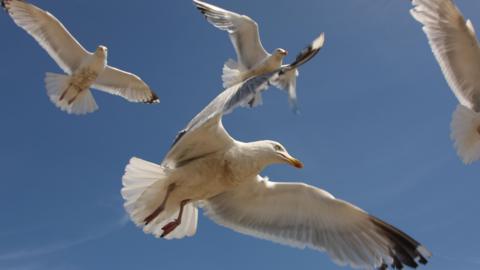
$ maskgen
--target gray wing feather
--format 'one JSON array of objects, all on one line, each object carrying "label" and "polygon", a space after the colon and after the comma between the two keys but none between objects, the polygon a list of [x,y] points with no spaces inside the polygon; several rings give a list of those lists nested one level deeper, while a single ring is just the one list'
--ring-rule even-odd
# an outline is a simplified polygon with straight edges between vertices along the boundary
[{"label": "gray wing feather", "polygon": [[434,1],[422,0],[412,0],[414,7],[411,11],[412,16],[423,25],[423,29],[428,39],[432,50],[450,87],[461,104],[480,113],[480,80],[478,74],[480,74],[480,49],[473,26],[470,21],[466,21],[462,14],[451,0],[438,0]]},{"label": "gray wing feather", "polygon": [[82,46],[69,32],[58,19],[51,14],[31,4],[18,0],[10,0],[8,1],[2,1],[2,3],[16,24],[29,33],[66,73],[70,74],[78,68],[81,64],[83,59],[90,54]]},{"label": "gray wing feather", "polygon": [[194,0],[193,2],[211,24],[220,29],[228,32],[232,43],[236,51],[238,61],[243,68],[250,69],[264,59],[269,56],[268,52],[263,47],[260,40],[258,26],[256,22],[247,16],[238,14],[218,7],[198,0]]},{"label": "gray wing feather", "polygon": [[203,206],[207,215],[219,224],[245,234],[300,248],[308,247],[326,252],[338,263],[342,265],[348,264],[355,268],[370,269],[377,268],[386,269],[387,265],[393,265],[399,270],[405,265],[415,268],[420,263],[425,264],[431,255],[427,250],[416,241],[404,233],[390,225],[370,215],[354,205],[335,198],[327,192],[318,188],[301,183],[275,183],[259,176],[256,180],[247,181],[242,185],[231,191],[220,194],[206,201]]}]

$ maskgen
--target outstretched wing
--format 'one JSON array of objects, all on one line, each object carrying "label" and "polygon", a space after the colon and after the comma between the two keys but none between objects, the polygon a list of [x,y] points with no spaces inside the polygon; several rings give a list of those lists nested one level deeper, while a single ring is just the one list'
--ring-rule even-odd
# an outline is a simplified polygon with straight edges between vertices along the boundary
[{"label": "outstretched wing", "polygon": [[277,80],[279,76],[284,73],[295,69],[310,60],[320,49],[318,41],[313,44],[302,52],[292,64],[283,66],[279,69],[273,72],[254,77],[233,86],[225,90],[212,101],[196,116],[192,119],[185,129],[178,134],[169,152],[165,158],[162,164],[169,167],[177,167],[187,162],[222,149],[227,145],[233,142],[233,140],[223,127],[221,120],[222,116],[231,112],[236,108],[241,107],[253,107],[260,104],[261,93],[267,89],[271,81]]},{"label": "outstretched wing", "polygon": [[3,4],[16,24],[30,34],[48,53],[54,60],[66,73],[70,74],[80,66],[83,59],[89,54],[68,31],[62,24],[62,23],[51,14],[33,5],[20,0],[2,0]]},{"label": "outstretched wing", "polygon": [[465,106],[480,113],[480,76],[480,49],[475,34],[474,28],[470,21],[466,21],[458,9],[451,0],[438,0],[434,1],[424,0],[412,0],[414,7],[411,11],[412,16],[418,21],[423,24],[423,29],[426,34],[433,52],[451,89],[452,89],[460,103]]},{"label": "outstretched wing", "polygon": [[158,103],[159,99],[155,93],[149,88],[149,86],[136,75],[113,67],[107,66],[94,83],[93,88],[99,89],[108,93],[121,96],[129,101],[134,102],[154,103]]},{"label": "outstretched wing", "polygon": [[223,127],[221,120],[222,116],[231,112],[236,108],[248,106],[253,108],[255,98],[262,91],[266,89],[270,76],[259,76],[235,85],[225,90],[213,100],[198,114],[192,119],[185,129],[178,134],[174,142],[172,147],[165,158],[162,164],[169,167],[177,167],[197,158],[213,153],[221,149],[223,149],[234,141]]},{"label": "outstretched wing", "polygon": [[348,264],[355,268],[368,269],[378,268],[386,269],[389,264],[400,270],[404,264],[414,268],[419,263],[425,264],[431,255],[427,250],[416,241],[404,233],[390,225],[368,214],[356,206],[335,198],[327,192],[318,188],[301,183],[278,183],[272,182],[259,176],[233,190],[219,195],[206,201],[204,207],[208,216],[221,225],[228,227],[238,232],[284,244],[300,248],[308,247],[326,252],[339,264],[343,265]]},{"label": "outstretched wing", "polygon": [[284,90],[288,93],[290,105],[294,111],[298,111],[297,99],[296,88],[296,78],[299,72],[296,67],[300,66],[307,62],[315,56],[320,50],[324,46],[325,38],[324,33],[321,33],[310,45],[302,50],[297,56],[294,62],[288,65],[285,65],[281,75],[277,79],[272,82],[277,88]]},{"label": "outstretched wing", "polygon": [[270,56],[263,47],[260,40],[258,26],[256,22],[247,16],[238,14],[218,7],[198,0],[193,1],[196,6],[205,16],[208,21],[216,27],[229,33],[231,41],[232,42],[237,54],[238,61],[240,65],[247,69],[250,69],[267,57]]}]

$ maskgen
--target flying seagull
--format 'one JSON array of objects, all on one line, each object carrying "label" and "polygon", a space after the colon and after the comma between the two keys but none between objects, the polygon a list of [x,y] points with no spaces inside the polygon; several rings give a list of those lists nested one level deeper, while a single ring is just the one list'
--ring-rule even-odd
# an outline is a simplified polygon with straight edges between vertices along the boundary
[{"label": "flying seagull", "polygon": [[29,33],[48,53],[67,75],[51,73],[46,73],[45,81],[48,95],[53,103],[62,110],[74,114],[84,114],[92,112],[98,108],[89,88],[91,87],[112,94],[121,96],[131,102],[158,103],[159,99],[146,83],[141,80],[138,76],[107,65],[107,48],[99,45],[94,53],[87,52],[68,31],[59,20],[49,13],[33,5],[20,0],[2,0],[2,4],[8,12],[15,23]]},{"label": "flying seagull", "polygon": [[133,221],[147,233],[168,239],[176,239],[194,235],[197,229],[198,207],[203,207],[207,216],[219,224],[245,234],[300,248],[307,247],[327,252],[336,263],[364,269],[386,269],[390,267],[400,269],[404,266],[416,267],[420,264],[425,264],[431,255],[427,249],[409,236],[392,226],[370,215],[352,204],[336,199],[326,191],[298,182],[277,184],[258,174],[267,166],[278,163],[286,163],[298,168],[304,167],[300,161],[292,157],[280,143],[271,141],[240,142],[231,137],[222,125],[222,116],[241,106],[251,106],[253,99],[268,86],[269,82],[298,67],[315,54],[306,49],[293,63],[271,73],[248,79],[227,89],[210,102],[177,136],[172,147],[160,165],[134,157],[126,167],[123,182],[122,196],[125,200],[125,208]]},{"label": "flying seagull", "polygon": [[480,158],[480,49],[473,25],[470,20],[465,20],[463,16],[452,0],[413,0],[412,3],[415,7],[411,10],[411,15],[423,25],[423,30],[427,36],[432,50],[450,87],[460,103],[453,115],[451,126],[451,136],[455,142],[458,154],[467,165]]},{"label": "flying seagull", "polygon": [[[237,61],[230,59],[224,64],[222,77],[224,89],[251,77],[274,71],[282,66],[283,59],[287,54],[286,49],[278,48],[271,54],[266,51],[262,45],[259,34],[258,24],[248,16],[238,14],[198,0],[192,0],[196,6],[211,24],[220,29],[228,32],[236,52],[237,56]],[[279,88],[287,91],[289,96],[289,102],[293,109],[297,110],[296,78],[298,75],[298,69],[293,69],[280,76],[277,80],[272,83]],[[317,46],[322,47],[325,40],[323,32],[314,42]]]}]

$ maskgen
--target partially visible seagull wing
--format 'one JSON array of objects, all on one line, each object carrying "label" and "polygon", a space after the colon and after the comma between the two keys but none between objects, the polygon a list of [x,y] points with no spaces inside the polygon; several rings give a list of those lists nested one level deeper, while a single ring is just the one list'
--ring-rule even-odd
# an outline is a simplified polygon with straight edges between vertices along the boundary
[{"label": "partially visible seagull wing", "polygon": [[70,74],[80,66],[83,59],[89,54],[57,19],[51,14],[31,4],[18,0],[3,0],[5,7],[16,24],[30,34],[48,53],[63,70],[65,72]]},{"label": "partially visible seagull wing", "polygon": [[149,86],[136,75],[113,67],[107,66],[103,72],[99,76],[92,87],[112,94],[121,96],[129,101],[134,102],[154,103],[158,103],[159,99],[155,93],[151,90]]},{"label": "partially visible seagull wing", "polygon": [[[287,70],[295,69],[309,61],[323,48],[325,41],[325,34],[321,33],[310,45],[305,48],[297,55],[295,60],[291,63],[282,67],[283,68]],[[283,71],[281,72],[285,72],[287,71]]]},{"label": "partially visible seagull wing", "polygon": [[293,110],[296,111],[298,110],[297,102],[296,85],[296,78],[300,72],[296,68],[311,60],[320,50],[324,46],[325,38],[324,33],[321,33],[310,45],[302,50],[297,56],[294,62],[290,64],[282,66],[283,70],[277,80],[275,80],[272,82],[277,88],[286,90],[289,96],[289,102]]},{"label": "partially visible seagull wing", "polygon": [[434,1],[426,0],[413,0],[412,2],[415,7],[411,11],[411,15],[418,21],[423,24],[423,29],[426,34],[433,52],[451,89],[452,89],[460,103],[465,106],[480,113],[480,76],[480,49],[476,38],[474,29],[470,21],[466,21],[460,12],[451,0],[438,0]]},{"label": "partially visible seagull wing", "polygon": [[429,251],[409,236],[390,225],[370,215],[359,208],[346,202],[335,198],[327,192],[318,188],[301,183],[279,183],[271,182],[266,178],[258,176],[256,180],[242,184],[235,189],[216,196],[206,201],[203,206],[208,216],[219,224],[230,228],[238,232],[284,244],[300,248],[308,247],[326,252],[339,264],[343,265],[348,264],[355,268],[368,269],[378,268],[386,269],[390,264],[401,270],[403,265],[415,267],[420,263],[425,264],[431,255]]},{"label": "partially visible seagull wing", "polygon": [[171,167],[177,167],[186,161],[212,153],[230,144],[234,141],[223,127],[221,120],[222,116],[231,112],[236,108],[241,107],[252,107],[260,103],[255,101],[260,98],[261,92],[268,88],[269,81],[273,73],[251,78],[241,83],[235,85],[225,90],[213,100],[199,113],[192,119],[185,129],[179,132],[170,150],[166,156],[163,165]]},{"label": "partially visible seagull wing", "polygon": [[293,69],[297,68],[305,63],[313,57],[321,47],[319,42],[314,42],[313,46],[309,46],[310,50],[305,50],[298,56],[296,61],[290,65],[286,65],[275,71],[251,78],[226,89],[213,100],[198,114],[192,119],[185,129],[179,132],[170,150],[166,156],[162,164],[169,167],[174,167],[194,159],[214,152],[233,142],[233,140],[223,127],[221,120],[222,116],[231,112],[238,107],[252,107],[261,104],[261,93],[267,89],[271,81],[275,81],[282,74]]},{"label": "partially visible seagull wing", "polygon": [[246,69],[250,69],[264,59],[269,56],[263,47],[260,40],[258,26],[256,22],[247,16],[238,14],[218,7],[198,0],[193,1],[196,6],[205,16],[208,21],[216,27],[229,33],[232,42],[237,54],[238,62]]}]

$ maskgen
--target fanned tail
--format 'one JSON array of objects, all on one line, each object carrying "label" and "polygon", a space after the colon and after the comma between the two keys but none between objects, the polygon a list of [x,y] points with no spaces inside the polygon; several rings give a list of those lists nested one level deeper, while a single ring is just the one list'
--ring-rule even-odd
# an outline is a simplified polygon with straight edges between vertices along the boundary
[{"label": "fanned tail", "polygon": [[223,86],[225,89],[230,87],[236,84],[241,82],[245,79],[241,70],[241,68],[239,64],[235,61],[231,59],[230,59],[225,62],[225,63],[223,67],[223,72],[222,76]]},{"label": "fanned tail", "polygon": [[459,104],[453,114],[451,125],[451,136],[454,141],[456,149],[458,154],[463,160],[465,164],[469,164],[479,159],[480,159],[480,113],[474,111],[460,104]]},{"label": "fanned tail", "polygon": [[[133,157],[126,167],[124,175],[122,179],[123,186],[121,193],[125,201],[124,206],[131,219],[137,226],[142,227],[145,233],[153,234],[157,237],[162,236],[164,226],[175,219],[179,212],[179,202],[172,198],[168,200],[163,210],[158,213],[150,222],[146,222],[146,218],[156,211],[167,194],[170,184],[168,180],[168,174],[163,166],[134,157]],[[166,239],[178,239],[187,236],[193,236],[196,232],[198,216],[198,210],[191,202],[184,207],[181,224],[173,231],[164,237]]]},{"label": "fanned tail", "polygon": [[80,91],[70,84],[71,77],[66,75],[53,73],[46,73],[45,82],[47,90],[47,94],[52,102],[60,109],[70,114],[75,114],[79,115],[93,112],[98,109],[98,107],[89,89],[87,89]]}]

